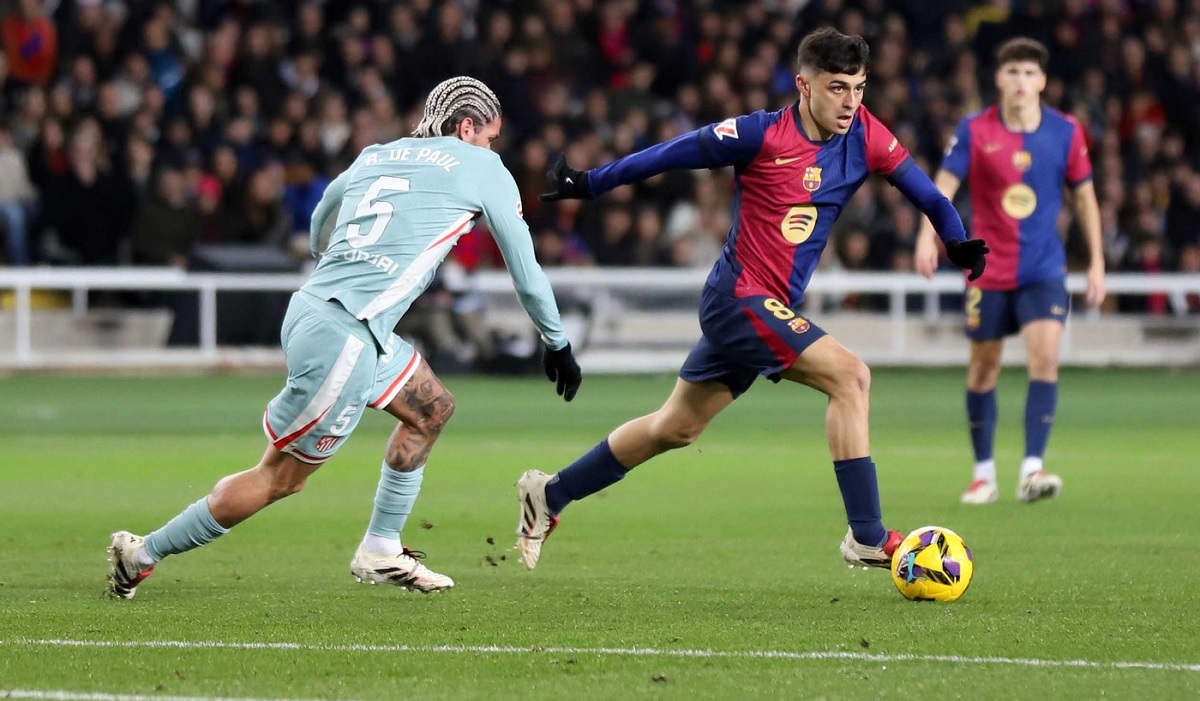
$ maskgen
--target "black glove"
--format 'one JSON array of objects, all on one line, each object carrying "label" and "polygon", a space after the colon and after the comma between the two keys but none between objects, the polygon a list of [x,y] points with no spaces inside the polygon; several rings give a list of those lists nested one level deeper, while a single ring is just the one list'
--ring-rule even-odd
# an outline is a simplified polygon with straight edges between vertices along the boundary
[{"label": "black glove", "polygon": [[561,349],[555,350],[545,347],[543,357],[543,365],[546,376],[552,382],[557,382],[557,394],[569,402],[574,398],[582,382],[582,372],[573,354],[571,346],[569,343]]},{"label": "black glove", "polygon": [[971,271],[968,277],[968,281],[974,281],[982,275],[986,266],[985,255],[990,252],[985,243],[982,239],[969,239],[964,241],[952,240],[945,243],[947,256],[954,264],[963,269]]},{"label": "black glove", "polygon": [[549,186],[553,190],[538,195],[541,201],[555,201],[565,199],[593,199],[587,171],[580,171],[569,167],[564,154],[559,153],[547,171],[546,176]]}]

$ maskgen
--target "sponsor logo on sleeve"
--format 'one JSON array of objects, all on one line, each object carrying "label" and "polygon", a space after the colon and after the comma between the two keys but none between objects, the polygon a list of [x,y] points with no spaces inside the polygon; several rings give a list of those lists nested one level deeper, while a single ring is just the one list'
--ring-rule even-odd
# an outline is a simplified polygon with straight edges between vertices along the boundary
[{"label": "sponsor logo on sleeve", "polygon": [[737,140],[739,137],[735,118],[730,118],[725,120],[714,127],[714,133],[719,140],[723,140],[726,136]]}]

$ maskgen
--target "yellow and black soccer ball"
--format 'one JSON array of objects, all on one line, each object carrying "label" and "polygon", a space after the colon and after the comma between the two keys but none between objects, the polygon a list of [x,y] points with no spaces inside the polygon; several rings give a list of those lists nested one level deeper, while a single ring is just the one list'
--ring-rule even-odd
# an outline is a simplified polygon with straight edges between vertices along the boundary
[{"label": "yellow and black soccer ball", "polygon": [[936,526],[927,526],[911,532],[902,542],[893,554],[891,568],[893,580],[900,593],[908,600],[953,602],[960,598],[972,580],[974,566],[972,552],[959,535],[948,529]]}]

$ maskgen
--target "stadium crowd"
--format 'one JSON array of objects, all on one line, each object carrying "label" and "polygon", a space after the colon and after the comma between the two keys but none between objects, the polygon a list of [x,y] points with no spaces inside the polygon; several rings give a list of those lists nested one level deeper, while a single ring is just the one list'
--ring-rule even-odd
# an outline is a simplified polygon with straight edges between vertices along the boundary
[{"label": "stadium crowd", "polygon": [[[673,172],[591,202],[539,203],[548,158],[563,149],[576,167],[589,167],[728,116],[783,106],[794,99],[795,49],[801,35],[824,23],[869,38],[873,56],[866,102],[932,174],[959,119],[994,100],[991,59],[996,45],[1012,35],[1032,36],[1048,45],[1052,56],[1045,102],[1078,117],[1090,135],[1109,268],[1132,271],[1200,270],[1200,0],[931,0],[920,2],[876,0],[500,0],[360,0],[356,2],[225,0],[10,0],[3,15],[0,110],[0,218],[6,237],[0,256],[8,265],[188,265],[198,245],[266,244],[298,259],[307,255],[308,217],[326,185],[366,145],[406,136],[418,119],[422,98],[436,82],[458,73],[481,77],[497,92],[506,114],[499,150],[519,183],[539,256],[548,265],[710,266],[731,223],[731,171]],[[872,181],[857,194],[839,223],[826,265],[851,269],[910,270],[918,216],[894,189]],[[501,265],[487,234],[479,230],[454,252],[465,268]],[[1082,239],[1063,218],[1074,266],[1084,264]],[[1166,312],[1166,297],[1131,300],[1149,312]]]}]

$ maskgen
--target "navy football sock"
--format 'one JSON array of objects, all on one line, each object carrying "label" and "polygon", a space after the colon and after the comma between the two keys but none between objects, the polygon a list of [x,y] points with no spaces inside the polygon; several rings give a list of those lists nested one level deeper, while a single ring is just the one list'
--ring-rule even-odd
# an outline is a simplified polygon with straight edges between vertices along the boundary
[{"label": "navy football sock", "polygon": [[549,510],[557,515],[572,501],[581,499],[605,488],[622,479],[629,470],[617,460],[606,439],[556,474],[546,486],[546,497]]},{"label": "navy football sock", "polygon": [[881,510],[875,465],[869,456],[845,460],[834,460],[834,467],[849,523],[856,541],[862,545],[879,546],[885,542],[887,533],[881,521]]},{"label": "navy football sock", "polygon": [[1044,456],[1055,417],[1057,398],[1057,382],[1029,381],[1025,412],[1025,456],[1040,458]]},{"label": "navy football sock", "polygon": [[995,387],[985,392],[975,392],[968,390],[966,394],[966,404],[971,440],[974,451],[975,459],[978,464],[993,459],[994,441],[998,413]]}]

